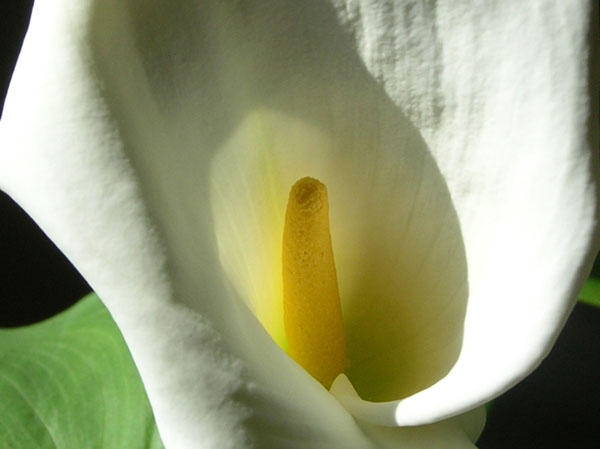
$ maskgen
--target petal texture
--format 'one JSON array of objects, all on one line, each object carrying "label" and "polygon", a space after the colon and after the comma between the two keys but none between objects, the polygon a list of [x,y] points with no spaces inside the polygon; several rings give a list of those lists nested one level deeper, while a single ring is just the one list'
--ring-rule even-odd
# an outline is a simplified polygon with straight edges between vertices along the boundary
[{"label": "petal texture", "polygon": [[[193,232],[163,246],[125,150],[137,128],[125,129],[128,123],[118,122],[111,101],[121,90],[106,92],[107,82],[97,72],[99,63],[114,63],[119,54],[103,55],[111,32],[120,30],[122,6],[119,2],[67,2],[36,3],[27,36],[6,104],[1,127],[2,161],[0,167],[2,185],[29,212],[77,266],[106,303],[126,339],[144,382],[166,448],[321,447],[372,448],[372,443],[347,412],[326,392],[279,350],[255,319],[227,292],[215,253],[213,232],[202,228],[211,217],[200,215]],[[187,266],[189,251],[173,256],[172,251],[187,238],[198,239],[193,265]],[[120,81],[128,87],[128,65]],[[202,190],[190,190],[202,204]],[[146,140],[133,143],[134,148],[142,148]],[[43,77],[37,76],[40,65],[45,68]],[[182,231],[185,219],[172,231]],[[132,48],[116,47],[126,54]],[[164,4],[159,1],[152,6],[161,9]],[[135,119],[151,120],[151,114]]]},{"label": "petal texture", "polygon": [[591,2],[439,2],[433,8],[416,3],[399,11],[389,4],[391,15],[374,11],[372,2],[357,2],[345,10],[345,19],[354,26],[356,40],[369,71],[381,79],[388,93],[420,130],[446,182],[461,225],[468,268],[469,295],[461,353],[451,371],[438,384],[396,404],[395,421],[401,424],[416,424],[449,415],[484,398],[499,394],[530,372],[548,352],[573,305],[598,247],[597,140],[589,142],[588,119],[598,105],[589,105],[588,46],[598,31],[587,28],[592,24]]},{"label": "petal texture", "polygon": [[279,320],[277,266],[280,213],[290,185],[305,174],[321,178],[332,192],[332,226],[346,320],[356,369],[347,373],[355,389],[372,402],[355,397],[351,388],[332,388],[346,408],[360,419],[384,425],[427,424],[468,410],[499,394],[532,370],[548,351],[569,312],[597,246],[597,161],[586,142],[587,94],[586,35],[589,13],[585,2],[331,2],[181,2],[178,8],[161,1],[60,1],[50,5],[37,2],[0,125],[0,184],[27,210],[76,265],[105,302],[125,336],[144,381],[166,447],[323,447],[436,447],[423,436],[456,432],[456,447],[471,447],[458,419],[440,422],[431,433],[420,428],[391,430],[360,423],[275,345],[284,343]]}]

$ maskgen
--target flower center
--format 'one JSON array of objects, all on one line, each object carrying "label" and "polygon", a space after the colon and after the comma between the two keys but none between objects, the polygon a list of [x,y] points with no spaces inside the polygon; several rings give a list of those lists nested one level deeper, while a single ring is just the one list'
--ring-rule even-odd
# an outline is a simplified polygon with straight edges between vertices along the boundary
[{"label": "flower center", "polygon": [[327,190],[324,184],[313,178],[305,177],[296,182],[290,192],[286,212],[282,248],[283,296],[284,325],[290,356],[295,360],[326,388],[330,387],[336,376],[345,371],[348,365],[345,334],[329,225],[329,208]]}]

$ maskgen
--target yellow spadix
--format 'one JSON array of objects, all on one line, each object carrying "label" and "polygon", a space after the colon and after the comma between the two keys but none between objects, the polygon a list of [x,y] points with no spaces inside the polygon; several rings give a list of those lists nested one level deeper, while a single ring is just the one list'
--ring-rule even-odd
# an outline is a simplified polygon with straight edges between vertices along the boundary
[{"label": "yellow spadix", "polygon": [[296,182],[292,188],[288,200],[283,237],[282,259],[283,273],[283,305],[285,330],[290,355],[316,379],[328,389],[337,375],[345,371],[347,366],[346,341],[330,232],[328,196],[326,186],[314,178],[306,177]]}]

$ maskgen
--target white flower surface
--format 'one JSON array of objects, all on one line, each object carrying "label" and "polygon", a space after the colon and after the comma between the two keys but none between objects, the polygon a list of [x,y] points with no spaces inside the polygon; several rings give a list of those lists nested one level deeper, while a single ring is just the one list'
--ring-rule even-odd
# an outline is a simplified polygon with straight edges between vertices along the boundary
[{"label": "white flower surface", "polygon": [[[126,339],[147,391],[166,448],[470,448],[480,432],[485,418],[479,406],[508,389],[534,369],[550,349],[570,311],[598,247],[598,163],[591,114],[588,53],[591,40],[591,1],[283,1],[37,0],[0,123],[0,186],[22,205],[73,262],[104,301]],[[327,391],[286,355],[281,306],[281,240],[285,202],[292,183],[307,175],[322,180],[330,192],[332,234],[351,366]]]}]

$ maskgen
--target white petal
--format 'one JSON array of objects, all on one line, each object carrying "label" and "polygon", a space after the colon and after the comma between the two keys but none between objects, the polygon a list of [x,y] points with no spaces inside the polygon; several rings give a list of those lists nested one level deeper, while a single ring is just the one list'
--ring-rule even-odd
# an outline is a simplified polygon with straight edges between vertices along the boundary
[{"label": "white petal", "polygon": [[[192,231],[184,217],[168,231],[165,247],[158,232],[162,216],[152,220],[125,151],[128,146],[151,153],[161,141],[152,141],[158,134],[134,136],[139,130],[120,119],[113,102],[121,90],[107,92],[97,71],[99,62],[111,63],[110,55],[102,54],[112,35],[121,46],[115,48],[114,62],[121,62],[118,56],[137,56],[127,39],[130,29],[118,21],[129,19],[121,2],[65,2],[39,2],[35,5],[29,31],[13,79],[0,130],[2,153],[0,171],[3,186],[37,221],[71,259],[106,303],[125,337],[144,381],[163,441],[167,448],[326,447],[370,448],[373,444],[334,398],[278,349],[263,329],[244,307],[227,291],[215,251],[213,232],[209,225],[210,209],[202,201],[208,192],[195,187],[185,194],[197,197],[198,210],[185,209],[195,216]],[[152,112],[132,117],[151,129]],[[126,64],[121,75],[125,90],[131,81]],[[178,243],[192,245],[194,251],[176,252]],[[139,107],[147,99],[142,95],[129,106]],[[177,147],[182,142],[172,142],[161,150]],[[173,197],[176,207],[182,198]]]},{"label": "white petal", "polygon": [[472,442],[477,440],[484,426],[486,417],[485,408],[481,407],[462,415],[432,424],[415,427],[384,427],[362,422],[361,426],[377,443],[379,448],[386,449],[396,449],[404,447],[420,447],[432,449],[441,449],[476,448]]},{"label": "white petal", "polygon": [[[348,185],[359,174],[352,191],[366,202],[360,183],[375,178],[381,189],[411,203],[405,211],[417,219],[391,248],[408,246],[424,256],[415,277],[440,282],[419,290],[410,313],[419,318],[401,342],[412,339],[443,353],[442,361],[417,350],[415,368],[406,363],[415,392],[428,362],[436,364],[435,375],[419,387],[440,382],[398,403],[368,413],[387,423],[414,424],[429,422],[466,410],[503,391],[534,368],[549,348],[566,317],[594,250],[596,187],[592,157],[585,142],[586,93],[584,53],[587,12],[581,5],[549,2],[532,13],[519,2],[500,2],[493,10],[480,12],[466,2],[421,11],[421,4],[397,6],[381,2],[337,4],[198,4],[190,0],[175,9],[166,2],[62,1],[50,6],[38,1],[1,122],[0,181],[76,264],[107,304],[126,337],[147,388],[164,441],[170,447],[244,447],[256,444],[271,447],[371,447],[371,433],[357,426],[338,403],[280,351],[237,296],[255,276],[244,274],[221,236],[227,214],[220,212],[218,198],[246,195],[219,176],[224,167],[236,183],[260,178],[251,166],[262,135],[258,132],[247,146],[236,144],[254,128],[245,124],[264,116],[268,126],[286,124],[264,135],[278,138],[270,154],[276,154],[289,138],[282,185],[306,168],[320,171],[328,185]],[[361,256],[346,246],[336,251],[347,262],[345,278],[351,279]],[[358,170],[365,153],[373,156],[375,169],[388,168],[388,176]],[[306,148],[319,162],[303,166],[306,156],[291,157]],[[340,168],[333,156],[346,148],[350,161]],[[249,161],[227,164],[227,158],[244,152]],[[407,179],[400,183],[393,163],[399,160]],[[430,302],[416,301],[429,289],[437,293]],[[454,285],[447,309],[441,292]],[[246,194],[251,198],[265,185],[263,180]],[[397,211],[387,223],[407,221]],[[277,291],[276,286],[259,284],[256,290]],[[354,214],[354,228],[369,220]],[[260,220],[248,221],[248,229],[257,229]],[[434,258],[424,251],[435,243]],[[414,273],[397,273],[400,280]]]},{"label": "white petal", "polygon": [[[370,405],[395,410],[394,421],[400,424],[420,424],[449,416],[505,391],[534,369],[548,352],[571,309],[598,247],[598,180],[597,137],[588,141],[588,121],[595,106],[589,104],[588,57],[589,44],[596,35],[587,29],[594,17],[590,10],[592,2],[466,2],[447,2],[430,9],[419,3],[407,8],[376,8],[374,2],[356,2],[344,12],[369,71],[381,81],[390,97],[403,109],[420,130],[448,186],[463,235],[468,274],[468,300],[460,355],[451,371],[435,385],[395,404]],[[371,410],[369,415],[380,415],[386,412]]]},{"label": "white petal", "polygon": [[[170,192],[164,210],[153,207],[162,200],[161,183],[176,183],[185,165],[169,177],[169,166],[162,166],[156,184],[145,184],[153,167],[143,171],[143,155],[156,155],[155,164],[184,164],[181,160],[170,160],[170,151],[185,151],[187,141],[160,139],[167,120],[173,119],[167,106],[159,112],[145,94],[142,74],[133,73],[140,68],[128,34],[134,31],[118,21],[131,19],[118,3],[66,2],[59,4],[36,3],[30,27],[14,77],[1,126],[2,156],[0,170],[3,186],[32,215],[78,267],[107,304],[127,340],[140,371],[152,403],[163,440],[168,448],[215,447],[324,447],[370,448],[381,438],[401,443],[412,438],[411,429],[397,435],[377,437],[378,428],[361,429],[335,399],[278,349],[246,308],[227,291],[214,244],[207,190],[200,187],[204,178],[200,172],[182,192]],[[117,80],[107,73],[98,74],[102,62],[119,71]],[[448,429],[462,436],[461,426],[442,424],[442,435]],[[200,163],[188,168],[201,172],[209,168]],[[470,447],[463,435],[457,447]],[[140,193],[137,176],[147,190]],[[137,159],[126,151],[140,151]],[[132,65],[121,63],[130,56]],[[199,158],[208,156],[196,151]]]}]

